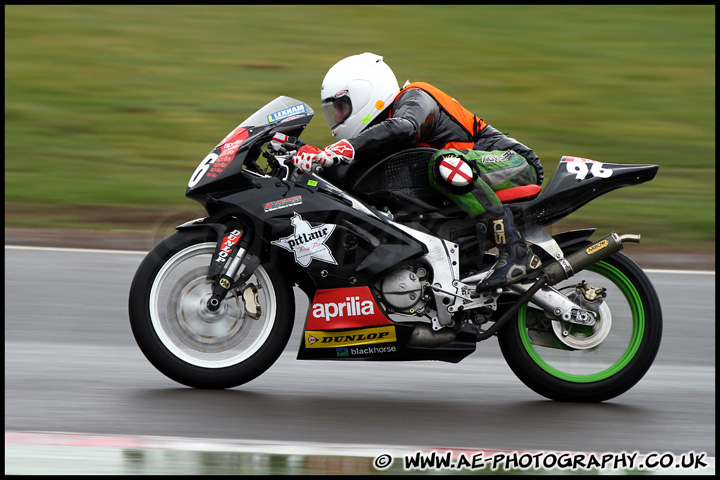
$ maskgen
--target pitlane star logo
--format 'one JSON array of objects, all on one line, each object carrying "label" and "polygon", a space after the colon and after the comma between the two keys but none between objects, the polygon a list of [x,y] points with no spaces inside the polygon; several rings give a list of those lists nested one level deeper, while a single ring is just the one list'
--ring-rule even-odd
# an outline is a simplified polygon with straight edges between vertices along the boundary
[{"label": "pitlane star logo", "polygon": [[337,265],[337,262],[329,248],[325,243],[333,232],[336,226],[333,224],[323,224],[313,227],[298,214],[296,212],[290,221],[294,228],[294,234],[271,242],[273,244],[294,253],[296,263],[306,268],[314,259],[332,264]]}]

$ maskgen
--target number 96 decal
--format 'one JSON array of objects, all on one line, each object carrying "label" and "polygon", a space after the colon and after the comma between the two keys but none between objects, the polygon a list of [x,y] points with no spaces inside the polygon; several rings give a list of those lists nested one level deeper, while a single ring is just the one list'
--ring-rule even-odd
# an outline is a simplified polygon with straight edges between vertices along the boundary
[{"label": "number 96 decal", "polygon": [[577,180],[582,180],[587,177],[588,173],[592,176],[597,177],[607,178],[611,176],[613,172],[612,169],[607,168],[603,168],[603,163],[594,160],[577,157],[563,157],[566,164],[567,172],[575,174]]}]

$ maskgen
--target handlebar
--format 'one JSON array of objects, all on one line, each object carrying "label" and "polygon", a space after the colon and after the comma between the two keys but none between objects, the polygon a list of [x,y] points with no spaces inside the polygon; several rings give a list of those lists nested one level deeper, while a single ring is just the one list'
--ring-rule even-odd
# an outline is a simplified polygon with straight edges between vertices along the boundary
[{"label": "handlebar", "polygon": [[[275,140],[271,140],[268,144],[268,150],[264,152],[264,156],[269,159],[274,159],[278,164],[287,168],[288,170],[288,177],[296,173],[297,172],[297,168],[292,161],[293,158],[296,153],[305,143],[295,137],[287,137],[287,140],[281,144]],[[323,167],[319,165],[312,165],[310,172],[317,175],[323,171]]]},{"label": "handlebar", "polygon": [[278,142],[274,137],[269,143],[269,144],[273,150],[281,154],[288,153],[290,150],[294,154],[297,150],[305,144],[305,142],[303,142],[296,137],[286,136],[286,140],[282,143]]}]

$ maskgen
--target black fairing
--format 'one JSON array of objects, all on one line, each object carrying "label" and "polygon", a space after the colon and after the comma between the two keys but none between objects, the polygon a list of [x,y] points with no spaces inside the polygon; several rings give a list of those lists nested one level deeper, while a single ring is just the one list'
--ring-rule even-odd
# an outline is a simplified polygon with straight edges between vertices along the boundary
[{"label": "black fairing", "polygon": [[437,150],[432,148],[420,147],[397,153],[368,166],[366,162],[358,162],[350,165],[344,164],[326,171],[324,175],[336,184],[357,194],[381,209],[385,207],[394,212],[400,211],[405,213],[424,214],[435,212],[442,212],[452,216],[462,213],[450,200],[432,187],[429,182],[428,167],[430,158]]},{"label": "black fairing", "polygon": [[[467,216],[455,203],[432,187],[429,176],[429,159],[438,150],[430,148],[414,148],[374,161],[362,161],[334,166],[319,175],[298,173],[292,165],[291,154],[302,142],[287,142],[284,153],[262,150],[277,132],[298,137],[313,116],[312,108],[290,97],[278,97],[233,130],[203,159],[189,180],[186,196],[204,205],[209,217],[181,225],[179,229],[198,228],[208,230],[208,239],[219,239],[213,260],[222,253],[223,236],[234,230],[242,231],[241,240],[231,251],[247,250],[246,265],[270,262],[312,299],[319,290],[333,291],[344,298],[344,287],[365,287],[382,303],[378,289],[379,281],[398,269],[408,266],[433,267],[426,257],[429,248],[397,226],[400,223],[459,245],[460,277],[487,268],[495,257],[485,253],[490,246],[485,225],[481,218]],[[545,189],[532,200],[507,202],[514,212],[516,226],[527,224],[548,225],[570,214],[595,198],[612,190],[649,181],[658,172],[658,166],[607,164],[574,157],[562,157],[554,176]],[[390,345],[393,353],[361,353],[358,358],[385,360],[431,359],[457,362],[475,350],[476,335],[459,333],[455,340],[438,347],[410,346],[415,324],[392,322],[398,340]],[[555,239],[563,249],[585,242],[595,229],[585,229],[557,234]],[[302,341],[298,358],[343,359],[336,348],[312,348]],[[209,275],[219,275],[222,266],[211,266]],[[358,328],[340,329],[361,332],[367,325],[359,324]]]},{"label": "black fairing", "polygon": [[[381,209],[387,207],[390,211],[411,214],[440,214],[449,218],[464,218],[464,213],[447,198],[431,187],[428,175],[429,158],[438,150],[430,148],[414,148],[388,157],[369,167],[360,164],[344,165],[329,170],[325,175],[337,184],[361,195]],[[554,176],[544,190],[534,198],[530,200],[508,202],[518,225],[534,222],[541,226],[551,224],[567,216],[592,200],[615,189],[639,184],[652,180],[660,167],[656,165],[640,165],[603,163],[572,157],[562,157]]]},{"label": "black fairing", "polygon": [[[247,128],[248,135],[225,168],[218,172],[215,178],[203,178],[197,185],[187,188],[186,196],[201,203],[202,198],[207,194],[222,192],[232,192],[253,187],[253,177],[247,174],[247,169],[259,171],[257,163],[261,153],[261,146],[272,138],[274,133],[279,132],[298,137],[313,116],[290,120],[280,125],[269,125]],[[221,144],[212,151],[216,154],[220,154]]]},{"label": "black fairing", "polygon": [[[261,155],[272,160],[261,148],[278,132],[299,136],[312,117],[312,109],[293,98],[279,97],[234,130],[201,162],[189,182],[186,196],[201,203],[210,215],[202,226],[240,224],[253,240],[249,247],[250,253],[264,260],[280,259],[292,278],[309,280],[308,289],[369,285],[406,263],[417,261],[427,253],[426,246],[388,221],[385,216],[358,209],[351,201],[320,177],[310,174],[288,175],[291,171],[276,161],[263,168],[257,165]],[[429,159],[438,150],[430,148],[413,148],[374,162],[360,161],[350,165],[342,164],[326,170],[321,175],[334,185],[348,192],[368,209],[391,212],[395,221],[460,244],[463,263],[481,262],[485,238],[478,231],[480,225],[477,218],[469,218],[449,199],[432,188],[428,173]],[[533,200],[509,202],[518,226],[532,222],[542,226],[563,218],[598,196],[618,188],[650,181],[659,169],[656,165],[630,165],[608,164],[572,157],[562,157],[552,181]],[[301,112],[279,121],[266,114],[278,108],[298,108]],[[305,249],[303,232],[318,234],[311,246]],[[310,251],[309,261],[299,259],[303,251]]]},{"label": "black fairing", "polygon": [[[567,216],[594,199],[611,191],[620,188],[639,184],[652,180],[659,169],[659,165],[639,165],[568,161],[568,157],[562,157],[551,181],[539,195],[532,200],[515,202],[509,205],[514,214],[517,223],[522,224],[534,222],[541,226],[551,224]],[[593,175],[591,165],[598,165],[602,167],[597,170],[604,176]],[[587,172],[578,172],[576,165],[588,165]]]},{"label": "black fairing", "polygon": [[[255,232],[254,238],[259,240],[249,247],[251,253],[267,260],[279,260],[290,269],[294,268],[308,274],[317,288],[336,288],[344,286],[370,285],[380,276],[397,267],[398,263],[421,257],[426,251],[424,245],[378,217],[363,214],[351,206],[349,202],[323,187],[322,182],[315,186],[316,178],[309,175],[299,176],[297,183],[247,174],[250,178],[251,189],[227,194],[204,195],[201,201],[212,218],[220,219],[237,218]],[[302,235],[302,230],[292,223],[302,222],[303,228],[322,229],[327,226],[333,231],[321,238],[331,255],[324,260],[318,257],[312,258],[307,265],[300,266],[294,252],[278,247],[288,237]],[[272,207],[281,204],[288,205],[277,209]]]}]

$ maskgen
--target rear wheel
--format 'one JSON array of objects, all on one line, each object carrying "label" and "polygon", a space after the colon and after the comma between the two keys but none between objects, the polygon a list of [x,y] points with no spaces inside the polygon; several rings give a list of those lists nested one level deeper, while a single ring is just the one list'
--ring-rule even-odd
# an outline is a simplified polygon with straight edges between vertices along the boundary
[{"label": "rear wheel", "polygon": [[222,389],[237,386],[256,378],[274,363],[285,348],[291,332],[294,318],[294,297],[290,286],[272,265],[260,265],[244,285],[229,293],[215,312],[207,308],[207,301],[211,296],[214,285],[206,276],[217,241],[210,232],[194,230],[177,232],[161,242],[148,254],[141,264],[132,283],[129,301],[130,320],[133,333],[142,352],[159,371],[179,383],[196,388]]},{"label": "rear wheel", "polygon": [[662,312],[656,292],[646,275],[632,260],[618,252],[554,287],[564,293],[570,292],[584,280],[595,288],[604,288],[607,296],[596,311],[597,319],[594,327],[562,322],[547,318],[543,311],[531,305],[524,305],[517,315],[517,319],[507,324],[498,334],[499,345],[508,364],[519,379],[538,394],[557,401],[598,402],[613,398],[625,392],[637,383],[649,369],[660,346],[662,331]]}]

